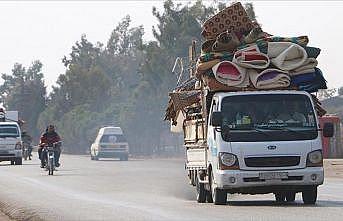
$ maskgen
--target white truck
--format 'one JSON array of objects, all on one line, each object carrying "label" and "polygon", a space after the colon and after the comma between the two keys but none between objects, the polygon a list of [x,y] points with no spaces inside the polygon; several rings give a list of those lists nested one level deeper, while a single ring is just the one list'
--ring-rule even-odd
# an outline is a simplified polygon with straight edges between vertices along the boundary
[{"label": "white truck", "polygon": [[331,137],[334,131],[332,124],[327,123],[320,129],[314,102],[310,94],[304,91],[288,90],[269,90],[263,91],[214,92],[202,91],[200,111],[194,111],[187,115],[183,122],[184,142],[186,150],[186,161],[185,165],[191,185],[195,186],[197,190],[197,199],[198,203],[209,202],[214,202],[214,204],[226,204],[228,193],[253,194],[261,194],[274,193],[276,201],[281,202],[287,201],[291,202],[295,200],[296,193],[301,192],[304,204],[315,204],[317,197],[317,187],[323,183],[324,178],[321,133],[326,137]]},{"label": "white truck", "polygon": [[8,111],[6,112],[1,112],[0,115],[0,161],[10,161],[12,165],[16,164],[17,165],[22,165],[22,146],[21,131],[20,127],[17,122],[18,120],[18,111]]}]

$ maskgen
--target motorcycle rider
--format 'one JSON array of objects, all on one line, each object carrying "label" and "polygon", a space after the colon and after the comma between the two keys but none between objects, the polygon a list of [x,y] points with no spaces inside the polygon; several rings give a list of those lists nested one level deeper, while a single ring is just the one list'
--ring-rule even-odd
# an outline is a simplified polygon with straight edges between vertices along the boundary
[{"label": "motorcycle rider", "polygon": [[32,137],[25,131],[23,131],[22,134],[22,138],[23,144],[27,146],[28,148],[29,160],[31,160],[32,154],[32,149],[33,151],[32,144]]},{"label": "motorcycle rider", "polygon": [[[49,125],[47,128],[45,133],[43,133],[40,139],[39,149],[38,150],[39,158],[41,161],[41,168],[44,168],[45,164],[46,157],[47,157],[45,152],[43,152],[44,150],[44,146],[48,145],[49,146],[57,142],[61,141],[61,139],[57,132],[55,130],[55,126],[53,125]],[[59,144],[55,149],[54,151],[55,153],[55,166],[58,167],[60,166],[59,160],[61,152],[61,149]]]}]

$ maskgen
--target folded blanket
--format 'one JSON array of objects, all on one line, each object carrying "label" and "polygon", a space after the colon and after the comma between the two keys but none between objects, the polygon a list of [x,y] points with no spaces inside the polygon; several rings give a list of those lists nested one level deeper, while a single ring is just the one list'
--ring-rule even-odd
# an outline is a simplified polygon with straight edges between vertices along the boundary
[{"label": "folded blanket", "polygon": [[202,53],[199,58],[199,62],[205,62],[217,59],[220,59],[221,61],[225,60],[228,61],[232,61],[233,57],[233,54],[231,53],[226,52],[218,53],[213,52],[209,53]]},{"label": "folded blanket", "polygon": [[287,71],[298,68],[299,67],[303,65],[307,59],[308,58],[305,49],[297,44],[289,42],[268,42],[268,56],[271,60],[271,63],[281,70],[285,70]]},{"label": "folded blanket", "polygon": [[212,67],[220,62],[220,59],[214,59],[216,60],[212,60],[205,62],[200,62],[198,59],[196,66],[196,74],[198,78],[201,74],[202,74],[208,70],[212,68]]},{"label": "folded blanket", "polygon": [[289,74],[291,76],[302,74],[315,72],[315,69],[313,69],[317,66],[318,62],[315,58],[308,58],[304,63],[303,65],[295,69],[290,71]]},{"label": "folded blanket", "polygon": [[234,32],[228,33],[230,32],[226,31],[222,33],[216,38],[216,40],[213,45],[212,50],[215,52],[219,52],[224,51],[231,52],[231,53],[240,45],[240,41],[237,36]]},{"label": "folded blanket", "polygon": [[310,47],[306,47],[307,43],[308,45],[309,40],[307,36],[291,37],[283,37],[269,36],[267,37],[261,38],[257,40],[253,43],[251,44],[250,42],[249,44],[245,43],[241,44],[238,48],[238,49],[242,49],[248,47],[253,44],[257,44],[260,49],[260,52],[267,54],[268,42],[287,42],[294,43],[303,47],[305,47],[306,51],[308,51],[308,53],[312,55],[308,57],[312,57],[317,58],[314,56],[318,56],[320,52],[320,49],[318,48]]},{"label": "folded blanket", "polygon": [[267,37],[260,40],[262,41],[273,42],[288,42],[296,44],[304,47],[308,44],[309,40],[307,36],[291,37],[286,37],[270,36],[271,37]]},{"label": "folded blanket", "polygon": [[317,58],[319,55],[321,51],[321,49],[320,48],[312,47],[307,47],[309,46],[305,47],[305,49],[309,58]]},{"label": "folded blanket", "polygon": [[216,40],[214,39],[209,39],[202,43],[201,47],[201,51],[202,55],[204,53],[208,53],[212,52],[213,44],[214,44]]},{"label": "folded blanket", "polygon": [[244,35],[243,41],[244,43],[249,44],[254,43],[256,40],[267,37],[268,37],[272,36],[267,33],[262,31],[261,27],[259,25],[258,27],[254,27],[245,37]]},{"label": "folded blanket", "polygon": [[259,73],[256,70],[252,69],[248,69],[248,74],[252,83],[256,89],[264,89],[283,88],[288,87],[290,84],[290,78],[287,73],[288,72],[276,69],[267,69]]},{"label": "folded blanket", "polygon": [[301,91],[302,90],[309,92],[309,93],[316,92],[320,89],[327,89],[326,81],[320,69],[318,68],[314,68],[315,70],[315,72],[298,75],[292,76],[291,79],[291,84],[298,87]]},{"label": "folded blanket", "polygon": [[212,70],[216,79],[221,83],[222,83],[228,86],[241,87],[247,87],[249,84],[249,79],[246,75],[246,69],[239,66],[232,62],[228,61],[223,61],[213,66]]},{"label": "folded blanket", "polygon": [[252,48],[253,47],[250,47],[236,51],[234,55],[233,62],[239,65],[240,66],[247,68],[264,69],[268,67],[270,63],[270,61],[267,55],[260,52],[259,51],[258,47]]}]

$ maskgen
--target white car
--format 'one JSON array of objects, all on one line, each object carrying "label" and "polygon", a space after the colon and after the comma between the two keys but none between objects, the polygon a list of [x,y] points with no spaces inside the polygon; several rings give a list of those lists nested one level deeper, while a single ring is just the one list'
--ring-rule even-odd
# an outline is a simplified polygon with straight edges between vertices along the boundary
[{"label": "white car", "polygon": [[118,158],[121,160],[127,161],[128,160],[129,150],[129,146],[127,141],[123,134],[122,129],[119,127],[104,127],[99,129],[99,131],[94,143],[91,146],[91,160],[97,160],[100,158]]},{"label": "white car", "polygon": [[19,125],[15,122],[0,122],[0,161],[10,161],[12,165],[16,164],[17,165],[21,165],[22,163],[22,148],[21,131]]}]

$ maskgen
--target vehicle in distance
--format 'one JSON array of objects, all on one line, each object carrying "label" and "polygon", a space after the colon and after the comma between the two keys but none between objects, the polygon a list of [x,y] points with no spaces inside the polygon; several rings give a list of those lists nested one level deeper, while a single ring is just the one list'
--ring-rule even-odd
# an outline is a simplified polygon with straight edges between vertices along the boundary
[{"label": "vehicle in distance", "polygon": [[0,161],[10,161],[12,165],[16,164],[17,165],[21,165],[22,163],[22,146],[21,133],[19,125],[15,122],[0,122]]},{"label": "vehicle in distance", "polygon": [[91,146],[91,160],[99,160],[99,158],[118,158],[121,160],[126,161],[128,160],[129,150],[129,146],[121,128],[119,127],[104,127],[99,129],[99,131],[97,136],[94,142]]}]

